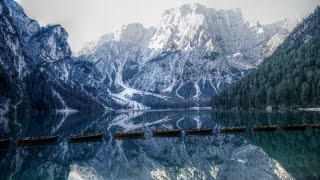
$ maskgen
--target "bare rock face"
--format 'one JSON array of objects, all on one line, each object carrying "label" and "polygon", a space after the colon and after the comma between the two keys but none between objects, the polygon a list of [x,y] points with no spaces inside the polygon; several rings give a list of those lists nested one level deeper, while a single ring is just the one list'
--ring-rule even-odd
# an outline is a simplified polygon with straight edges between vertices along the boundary
[{"label": "bare rock face", "polygon": [[36,21],[28,18],[21,7],[14,0],[4,0],[0,2],[0,82],[0,114],[6,114],[10,110],[19,108],[34,111],[50,111],[58,109],[73,109],[90,110],[90,108],[98,110],[102,110],[103,106],[88,92],[81,87],[78,83],[73,81],[73,77],[70,73],[74,66],[74,62],[71,58],[71,51],[67,41],[68,33],[59,25],[55,25],[44,27],[40,27]]},{"label": "bare rock face", "polygon": [[23,42],[24,43],[28,42],[29,38],[34,34],[40,29],[40,27],[37,21],[33,20],[28,18],[24,12],[24,11],[21,6],[18,5],[15,1],[9,0],[3,0],[2,5],[2,9],[6,15],[12,19],[11,23],[17,28],[15,29],[21,38],[21,39]]},{"label": "bare rock face", "polygon": [[52,25],[45,27],[40,27],[36,21],[28,18],[21,7],[12,0],[2,0],[0,4],[0,64],[3,71],[0,78],[5,79],[4,83],[11,87],[10,93],[3,95],[3,99],[9,99],[13,107],[19,104],[29,105],[35,109],[81,109],[85,108],[104,109],[181,108],[195,106],[202,106],[209,102],[212,96],[231,83],[239,79],[249,71],[257,67],[266,56],[270,55],[289,33],[290,29],[288,21],[283,21],[268,25],[251,25],[242,18],[242,14],[239,9],[231,10],[218,10],[210,9],[198,4],[190,4],[165,11],[161,21],[157,27],[146,28],[137,23],[124,26],[117,32],[104,35],[97,40],[89,43],[74,58],[67,42],[68,34],[61,25]]},{"label": "bare rock face", "polygon": [[[180,7],[165,11],[159,26],[147,29],[139,24],[132,24],[125,26],[117,32],[103,36],[97,40],[89,43],[77,54],[77,58],[94,63],[108,83],[104,85],[115,96],[143,102],[148,106],[146,102],[151,96],[144,98],[142,94],[147,93],[154,97],[159,97],[166,101],[180,101],[189,102],[189,106],[196,106],[202,102],[209,101],[212,96],[229,84],[240,78],[250,70],[255,68],[262,62],[264,58],[270,55],[289,33],[292,28],[287,20],[268,25],[251,25],[242,18],[242,14],[239,9],[231,10],[214,10],[198,4],[187,4]],[[128,95],[128,88],[132,93]]]},{"label": "bare rock face", "polygon": [[71,50],[67,42],[68,33],[59,25],[55,25],[53,26],[49,26],[41,29],[31,37],[28,43],[28,53],[35,59],[39,62],[53,62],[70,57],[71,55]]}]

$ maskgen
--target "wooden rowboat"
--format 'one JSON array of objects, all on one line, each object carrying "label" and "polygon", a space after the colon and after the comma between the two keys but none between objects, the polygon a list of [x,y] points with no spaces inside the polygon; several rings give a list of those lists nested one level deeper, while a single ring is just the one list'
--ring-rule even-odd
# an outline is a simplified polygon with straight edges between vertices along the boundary
[{"label": "wooden rowboat", "polygon": [[122,138],[135,137],[142,137],[144,136],[144,132],[143,131],[139,131],[137,132],[118,132],[114,133],[114,137],[118,138]]},{"label": "wooden rowboat", "polygon": [[271,125],[273,126],[253,126],[252,129],[254,131],[273,131],[277,130],[277,126],[275,125]]},{"label": "wooden rowboat", "polygon": [[28,137],[21,139],[17,140],[17,143],[21,145],[26,145],[31,144],[29,145],[37,144],[54,143],[56,143],[58,140],[59,136],[50,136],[46,137]]},{"label": "wooden rowboat", "polygon": [[309,126],[311,127],[309,128],[314,129],[320,129],[320,124],[314,124]]},{"label": "wooden rowboat", "polygon": [[237,133],[244,132],[246,128],[246,126],[242,126],[244,127],[229,127],[221,128],[218,130],[222,133]]},{"label": "wooden rowboat", "polygon": [[101,140],[102,140],[103,136],[103,134],[101,133],[97,134],[91,134],[77,135],[73,135],[68,137],[68,141],[72,142],[85,141]]},{"label": "wooden rowboat", "polygon": [[0,149],[8,149],[11,142],[11,139],[1,139],[0,142]]},{"label": "wooden rowboat", "polygon": [[181,130],[156,130],[158,131],[153,131],[153,135],[155,136],[159,136],[172,135],[181,135]]},{"label": "wooden rowboat", "polygon": [[186,134],[207,134],[212,133],[213,129],[214,128],[193,128],[191,129],[187,129],[185,130]]},{"label": "wooden rowboat", "polygon": [[293,124],[295,125],[290,125],[282,126],[281,129],[284,130],[306,130],[307,126],[305,125],[299,125]]}]

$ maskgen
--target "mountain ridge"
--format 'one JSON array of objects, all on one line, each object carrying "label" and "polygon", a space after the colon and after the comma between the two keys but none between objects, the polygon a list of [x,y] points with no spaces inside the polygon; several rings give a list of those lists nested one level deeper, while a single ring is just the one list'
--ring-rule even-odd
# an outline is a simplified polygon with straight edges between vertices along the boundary
[{"label": "mountain ridge", "polygon": [[72,53],[67,41],[68,35],[64,28],[59,25],[50,25],[43,28],[34,20],[28,18],[21,7],[12,0],[2,0],[0,12],[2,16],[0,38],[2,52],[0,62],[3,70],[0,74],[4,84],[10,86],[9,92],[2,95],[1,102],[6,108],[9,102],[11,109],[15,107],[38,111],[67,110],[94,110],[101,111],[113,109],[183,108],[198,106],[209,106],[209,102],[212,95],[219,92],[231,83],[239,79],[259,64],[268,53],[282,41],[288,32],[285,21],[269,25],[262,25],[250,26],[241,16],[241,10],[219,10],[209,9],[198,4],[184,6],[166,11],[159,26],[147,28],[138,23],[123,26],[120,31],[102,36],[99,40],[89,43],[77,57],[72,57]]},{"label": "mountain ridge", "polygon": [[59,25],[52,25],[44,27],[40,27],[36,21],[28,18],[21,7],[14,0],[2,0],[0,3],[0,12],[1,16],[0,27],[0,62],[1,78],[5,80],[4,86],[11,86],[7,88],[8,92],[1,93],[0,100],[0,104],[5,104],[6,108],[0,108],[1,114],[7,114],[9,111],[17,109],[24,111],[50,111],[60,109],[74,109],[89,110],[92,108],[98,111],[103,109],[102,105],[95,100],[91,95],[77,88],[75,84],[69,80],[67,76],[71,63],[71,51],[67,41],[68,33]]},{"label": "mountain ridge", "polygon": [[[102,36],[97,40],[87,44],[77,55],[76,59],[93,62],[109,83],[104,87],[117,96],[124,94],[128,89],[150,93],[154,96],[159,95],[163,96],[170,101],[177,101],[176,105],[183,102],[189,106],[209,105],[208,102],[213,95],[234,81],[240,78],[250,70],[257,67],[284,39],[290,30],[282,27],[288,27],[288,21],[277,22],[271,25],[250,26],[243,18],[240,10],[216,10],[197,4],[187,4],[177,8],[168,9],[164,12],[159,26],[155,27],[145,28],[140,24],[135,23],[124,26],[119,31]],[[135,99],[134,95],[129,99],[140,102],[149,98],[140,97]],[[136,42],[132,46],[131,42]]]},{"label": "mountain ridge", "polygon": [[217,96],[213,97],[213,107],[218,108],[265,108],[272,109],[272,107],[276,109],[286,109],[306,107],[314,107],[320,105],[320,72],[318,71],[320,63],[319,61],[320,37],[320,7],[318,6],[312,14],[303,21],[300,25],[296,27],[284,42],[277,49],[271,57],[267,58],[263,64],[258,69],[234,84]]}]

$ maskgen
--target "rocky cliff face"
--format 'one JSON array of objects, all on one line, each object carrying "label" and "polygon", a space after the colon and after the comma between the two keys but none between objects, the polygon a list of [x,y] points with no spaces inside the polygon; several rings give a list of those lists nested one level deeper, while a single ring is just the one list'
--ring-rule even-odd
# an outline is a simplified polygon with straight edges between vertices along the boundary
[{"label": "rocky cliff face", "polygon": [[149,102],[156,100],[160,104],[164,102],[176,102],[174,106],[184,104],[188,106],[196,106],[211,99],[212,95],[216,94],[227,85],[242,77],[250,70],[257,67],[267,56],[271,54],[290,32],[292,26],[287,20],[268,25],[257,24],[252,26],[242,18],[241,10],[219,10],[209,9],[198,4],[190,4],[165,11],[159,26],[146,29],[140,24],[130,24],[115,33],[105,35],[95,41],[88,43],[77,55],[78,59],[91,62],[97,67],[105,80],[104,86],[110,93],[119,98],[128,99],[141,103],[146,106],[154,106]]},{"label": "rocky cliff face", "polygon": [[[73,66],[73,62],[71,58],[71,51],[67,41],[68,34],[60,25],[56,25],[44,27],[40,27],[37,22],[28,18],[21,7],[17,3],[12,0],[4,0],[0,2],[0,66],[2,83],[0,98],[2,105],[6,104],[6,108],[2,108],[3,114],[7,113],[9,109],[23,107],[28,109],[37,110],[72,109],[89,109],[92,107],[102,110],[103,106],[99,103],[88,93],[80,88],[71,80],[70,73]],[[7,109],[5,113],[3,109]]]},{"label": "rocky cliff face", "polygon": [[290,25],[287,21],[283,21],[268,25],[257,24],[253,26],[243,20],[241,10],[219,10],[209,9],[198,4],[184,5],[178,8],[166,10],[158,27],[145,28],[140,24],[128,24],[115,33],[107,34],[95,41],[88,43],[75,57],[71,57],[71,51],[67,41],[68,33],[59,25],[52,25],[41,28],[37,22],[28,18],[21,7],[12,0],[2,0],[0,4],[0,43],[1,85],[8,88],[1,88],[1,104],[11,109],[18,106],[38,110],[67,109],[80,109],[84,110],[162,108],[180,108],[206,105],[213,95],[229,84],[240,78],[252,69],[257,67],[266,56],[270,55],[289,33]]},{"label": "rocky cliff face", "polygon": [[68,33],[59,25],[52,25],[54,26],[50,26],[43,28],[39,29],[29,40],[28,44],[27,45],[27,53],[34,59],[39,61],[40,62],[54,62],[58,61],[62,59],[69,58],[71,55],[71,50],[67,42]]},{"label": "rocky cliff face", "polygon": [[304,19],[290,34],[271,56],[264,61],[254,72],[237,82],[222,92],[217,96],[213,97],[211,105],[215,108],[223,108],[228,109],[235,108],[248,109],[252,108],[259,109],[276,109],[283,110],[303,108],[310,108],[320,106],[320,82],[319,84],[320,75],[319,71],[320,65],[320,7],[317,7],[314,12]]}]

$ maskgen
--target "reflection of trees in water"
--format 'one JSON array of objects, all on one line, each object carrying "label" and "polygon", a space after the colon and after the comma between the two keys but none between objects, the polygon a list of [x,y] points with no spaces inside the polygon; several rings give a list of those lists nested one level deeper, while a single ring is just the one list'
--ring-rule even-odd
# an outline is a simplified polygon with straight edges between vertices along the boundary
[{"label": "reflection of trees in water", "polygon": [[[14,179],[32,178],[49,179],[59,178],[66,179],[70,171],[70,166],[76,164],[82,167],[94,168],[91,172],[95,172],[106,179],[131,178],[144,178],[149,179],[158,175],[165,175],[173,179],[180,177],[191,178],[209,178],[213,177],[222,178],[234,178],[241,174],[243,178],[256,177],[263,177],[271,179],[278,176],[275,173],[275,162],[271,159],[258,148],[247,143],[243,136],[225,135],[215,133],[211,136],[186,136],[171,138],[154,138],[148,137],[144,140],[115,141],[109,133],[124,130],[122,123],[132,124],[142,130],[146,130],[150,136],[149,129],[176,128],[178,120],[181,128],[190,128],[197,124],[196,119],[201,120],[201,127],[211,127],[216,124],[211,118],[211,111],[164,111],[162,112],[146,112],[142,113],[122,112],[111,112],[103,115],[87,114],[72,114],[68,116],[54,114],[47,117],[43,116],[32,117],[23,124],[24,120],[19,120],[24,133],[20,136],[39,135],[47,131],[56,133],[65,137],[71,134],[89,133],[99,131],[107,134],[104,142],[87,144],[69,144],[64,139],[56,146],[50,146],[38,148],[20,148],[10,151],[0,159],[0,168],[6,173],[1,173],[0,178],[10,176]],[[155,123],[162,119],[169,119],[159,123]]]},{"label": "reflection of trees in water", "polygon": [[247,133],[245,137],[251,143],[262,148],[270,157],[276,160],[291,174],[298,179],[320,179],[320,173],[319,171],[320,167],[320,131],[308,130],[306,131],[293,131],[287,132],[283,131],[273,132],[265,132]]},{"label": "reflection of trees in water", "polygon": [[[320,172],[319,174],[320,164],[320,131],[312,130],[308,130],[306,131],[292,131],[288,132],[284,131],[268,132],[258,132],[254,133],[250,131],[244,134],[248,141],[261,148],[272,158],[276,160],[290,173],[295,177],[299,179],[315,179],[320,178]],[[303,112],[295,111],[297,112],[273,113],[267,113],[263,111],[250,111],[252,112],[238,111],[233,112],[227,111],[222,111],[218,112],[213,112],[213,120],[225,126],[241,126],[245,125],[249,127],[256,125],[280,125],[278,126],[289,124],[312,124],[320,122],[320,113],[314,112]]]}]

